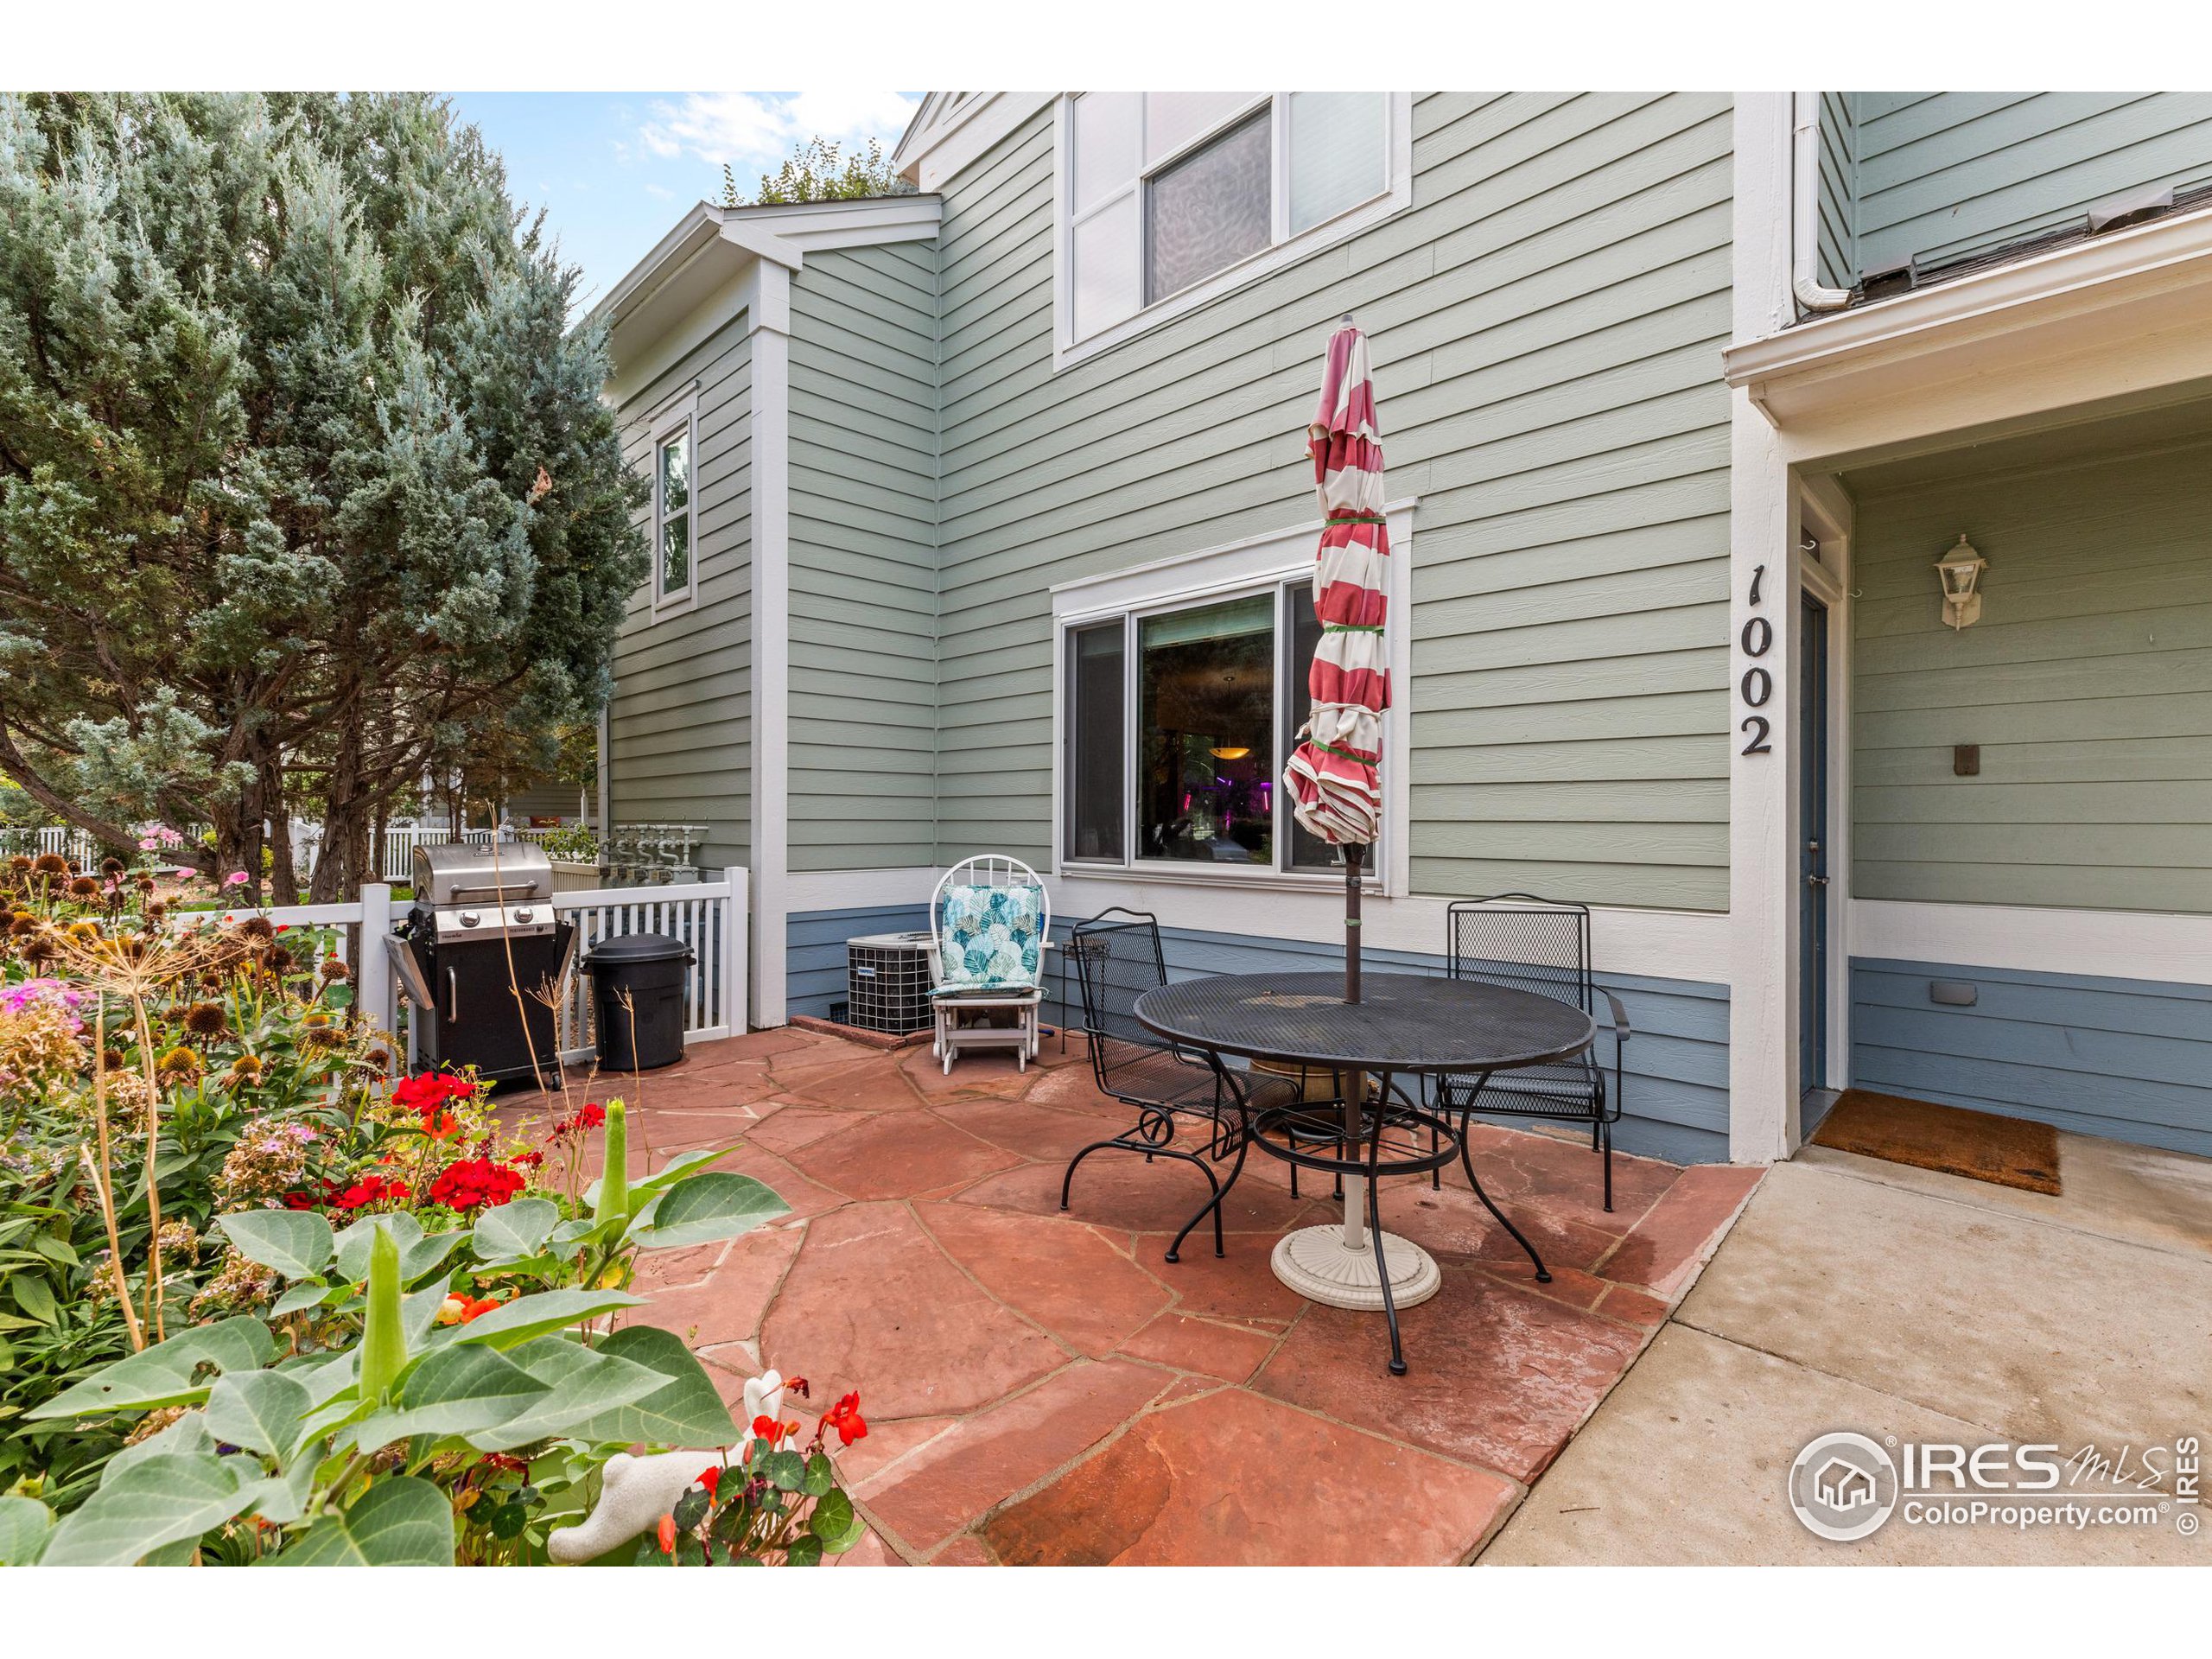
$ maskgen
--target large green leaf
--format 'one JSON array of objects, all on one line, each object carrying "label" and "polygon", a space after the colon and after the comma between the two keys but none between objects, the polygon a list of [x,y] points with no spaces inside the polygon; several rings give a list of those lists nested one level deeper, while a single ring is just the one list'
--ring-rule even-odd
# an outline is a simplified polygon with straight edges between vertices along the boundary
[{"label": "large green leaf", "polygon": [[44,1504],[34,1499],[17,1496],[0,1496],[0,1566],[23,1566],[35,1561],[44,1546],[53,1524],[53,1516]]},{"label": "large green leaf", "polygon": [[57,1524],[40,1560],[44,1566],[129,1566],[165,1544],[196,1537],[232,1518],[244,1507],[235,1471],[225,1459],[202,1455],[163,1455],[146,1459],[110,1473],[91,1499]]},{"label": "large green leaf", "polygon": [[665,1379],[658,1389],[639,1400],[571,1427],[565,1432],[572,1437],[597,1443],[646,1442],[674,1446],[727,1446],[742,1438],[713,1382],[683,1341],[673,1333],[654,1326],[639,1325],[619,1330],[601,1344],[598,1352],[645,1366]]},{"label": "large green leaf", "polygon": [[379,1230],[390,1232],[401,1251],[404,1262],[409,1248],[419,1243],[424,1236],[421,1223],[409,1212],[398,1211],[365,1217],[338,1235],[335,1241],[336,1274],[349,1283],[360,1284],[367,1276],[370,1248],[375,1233]]},{"label": "large green leaf", "polygon": [[432,1482],[413,1477],[394,1476],[378,1480],[340,1516],[318,1520],[301,1539],[276,1559],[276,1564],[288,1566],[452,1566],[454,1558],[454,1516],[448,1499]]},{"label": "large green leaf", "polygon": [[311,1279],[307,1281],[291,1286],[280,1295],[270,1312],[270,1318],[282,1318],[293,1313],[320,1305],[333,1294],[331,1289],[319,1280]]},{"label": "large green leaf", "polygon": [[401,1253],[401,1277],[404,1283],[412,1284],[424,1274],[442,1264],[471,1236],[466,1230],[456,1230],[426,1236],[402,1245]]},{"label": "large green leaf", "polygon": [[729,1148],[709,1148],[678,1154],[659,1170],[636,1179],[632,1184],[632,1192],[650,1192],[665,1190],[692,1172],[726,1155]]},{"label": "large green leaf", "polygon": [[499,1262],[536,1255],[561,1220],[559,1207],[550,1199],[522,1198],[486,1209],[474,1224],[472,1245],[477,1256],[485,1262]]},{"label": "large green leaf", "polygon": [[493,1428],[540,1402],[549,1392],[545,1385],[493,1348],[469,1344],[436,1349],[408,1372],[393,1408],[376,1412],[353,1427],[353,1438],[363,1450],[372,1451],[417,1434],[461,1435]]},{"label": "large green leaf", "polygon": [[448,1343],[479,1344],[506,1349],[617,1309],[642,1306],[642,1299],[620,1291],[563,1288],[523,1296],[461,1325],[448,1327],[441,1335]]},{"label": "large green leaf", "polygon": [[330,1262],[334,1249],[334,1235],[327,1219],[315,1212],[279,1210],[252,1210],[219,1216],[215,1222],[238,1251],[249,1261],[270,1268],[294,1281],[318,1275]]},{"label": "large green leaf", "polygon": [[866,1523],[856,1513],[849,1497],[841,1491],[834,1489],[819,1497],[809,1519],[809,1530],[820,1541],[822,1548],[828,1554],[842,1554],[855,1546],[866,1534]]},{"label": "large green leaf", "polygon": [[274,1356],[275,1342],[264,1324],[249,1315],[240,1315],[184,1332],[105,1369],[26,1414],[36,1420],[74,1416],[118,1410],[144,1409],[194,1402],[205,1396],[212,1380],[197,1376],[203,1365],[221,1372],[257,1370]]},{"label": "large green leaf", "polygon": [[569,1435],[575,1427],[641,1400],[665,1385],[668,1379],[657,1370],[616,1356],[589,1349],[561,1336],[540,1338],[512,1351],[508,1356],[547,1389],[543,1399],[496,1427],[467,1434],[470,1444],[481,1451],[505,1451],[538,1440]]},{"label": "large green leaf", "polygon": [[738,1236],[789,1211],[791,1207],[764,1184],[751,1177],[727,1173],[710,1173],[688,1177],[660,1194],[650,1214],[631,1228],[629,1237],[642,1248],[658,1249],[689,1246]]},{"label": "large green leaf", "polygon": [[204,1412],[206,1429],[218,1440],[288,1462],[300,1443],[303,1419],[312,1408],[312,1398],[306,1384],[280,1372],[264,1370],[224,1376],[212,1387]]}]

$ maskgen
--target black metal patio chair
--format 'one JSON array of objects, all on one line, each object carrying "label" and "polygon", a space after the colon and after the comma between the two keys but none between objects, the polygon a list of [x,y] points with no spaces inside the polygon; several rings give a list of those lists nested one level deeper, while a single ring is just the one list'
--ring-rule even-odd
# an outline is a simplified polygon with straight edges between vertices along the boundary
[{"label": "black metal patio chair", "polygon": [[[1066,1166],[1060,1208],[1068,1209],[1076,1169],[1094,1153],[1114,1148],[1189,1163],[1207,1178],[1211,1195],[1173,1240],[1164,1259],[1173,1264],[1189,1232],[1211,1211],[1217,1256],[1224,1255],[1221,1206],[1241,1169],[1247,1147],[1249,1111],[1298,1096],[1297,1081],[1232,1071],[1216,1056],[1184,1050],[1157,1037],[1134,1017],[1134,1004],[1142,994],[1168,982],[1156,917],[1116,906],[1074,925],[1066,945],[1082,990],[1085,1038],[1099,1090],[1138,1109],[1136,1123],[1126,1132],[1083,1147]],[[1188,1147],[1173,1144],[1184,1122],[1198,1132]],[[1233,1159],[1226,1182],[1217,1178],[1212,1166]]]},{"label": "black metal patio chair", "polygon": [[1587,906],[1510,893],[1486,899],[1455,901],[1446,908],[1449,975],[1548,996],[1576,1005],[1613,1038],[1610,1079],[1595,1046],[1570,1059],[1477,1077],[1449,1076],[1438,1079],[1439,1104],[1461,1116],[1519,1116],[1591,1125],[1592,1150],[1604,1155],[1604,1208],[1612,1211],[1611,1130],[1622,1110],[1624,1045],[1633,1033],[1620,1001],[1592,979],[1591,917]]}]

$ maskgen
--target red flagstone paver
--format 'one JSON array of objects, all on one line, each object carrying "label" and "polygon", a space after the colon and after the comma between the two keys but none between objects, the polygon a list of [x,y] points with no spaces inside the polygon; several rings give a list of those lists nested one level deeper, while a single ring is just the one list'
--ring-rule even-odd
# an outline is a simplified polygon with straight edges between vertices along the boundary
[{"label": "red flagstone paver", "polygon": [[1520,1294],[1487,1274],[1447,1266],[1437,1296],[1399,1315],[1411,1370],[1404,1378],[1381,1377],[1378,1351],[1388,1340],[1373,1316],[1315,1306],[1300,1322],[1251,1385],[1259,1391],[1529,1481],[1540,1472],[1622,1373],[1649,1335],[1535,1295]]},{"label": "red flagstone paver", "polygon": [[1178,1313],[1166,1313],[1152,1321],[1122,1345],[1122,1353],[1234,1383],[1247,1381],[1271,1353],[1278,1338],[1275,1335],[1197,1319]]},{"label": "red flagstone paver", "polygon": [[[964,1201],[1046,1215],[1066,1214],[1094,1224],[1131,1231],[1166,1233],[1170,1239],[1209,1195],[1205,1178],[1180,1160],[1156,1159],[1148,1164],[1140,1154],[1111,1147],[1086,1159],[1075,1175],[1068,1211],[1059,1209],[1065,1161],[1033,1164],[976,1185],[962,1195]],[[1321,1212],[1274,1188],[1239,1180],[1224,1205],[1224,1226],[1229,1231],[1280,1233]],[[1187,1256],[1200,1248],[1200,1233],[1194,1230],[1184,1253]],[[1211,1252],[1211,1220],[1204,1225],[1205,1250]]]},{"label": "red flagstone paver", "polygon": [[1748,1199],[1763,1172],[1757,1168],[1706,1165],[1688,1167],[1628,1234],[1617,1251],[1599,1265],[1603,1275],[1618,1282],[1648,1288],[1669,1303],[1677,1298],[1694,1272],[1717,1245],[1723,1230]]},{"label": "red flagstone paver", "polygon": [[949,1255],[1001,1302],[1057,1333],[1086,1355],[1102,1357],[1147,1325],[1171,1300],[1163,1285],[1081,1224],[955,1203],[917,1205],[918,1217]]},{"label": "red flagstone paver", "polygon": [[823,1400],[859,1389],[866,1408],[891,1418],[973,1411],[1058,1369],[1070,1358],[1066,1350],[982,1291],[944,1255],[902,1204],[868,1204],[837,1210],[810,1221],[804,1245],[762,1329],[762,1358],[786,1376],[804,1375]]},{"label": "red flagstone paver", "polygon": [[1511,1482],[1236,1389],[1223,1389],[1144,1416],[1103,1452],[988,1521],[982,1534],[1002,1560],[1017,1564],[1340,1565],[1454,1562],[1466,1558],[1518,1495]]},{"label": "red flagstone paver", "polygon": [[855,1492],[877,1525],[918,1553],[925,1553],[1003,1503],[1007,1497],[1052,1473],[1117,1429],[1134,1414],[1159,1396],[1174,1380],[1169,1372],[1124,1360],[1074,1365],[1027,1392],[967,1419],[883,1475],[860,1484]]},{"label": "red flagstone paver", "polygon": [[[633,1171],[660,1167],[690,1149],[724,1149],[714,1164],[767,1182],[793,1213],[739,1240],[642,1258],[636,1282],[647,1319],[688,1334],[727,1400],[766,1365],[811,1379],[813,1399],[789,1401],[802,1419],[857,1388],[872,1431],[838,1458],[872,1531],[843,1563],[1453,1561],[1469,1557],[1629,1365],[1742,1205],[1759,1172],[1616,1158],[1616,1211],[1601,1209],[1598,1160],[1573,1140],[1478,1125],[1474,1160],[1488,1190],[1548,1255],[1554,1278],[1543,1287],[1454,1169],[1439,1192],[1415,1179],[1384,1184],[1385,1224],[1428,1245],[1446,1268],[1443,1293],[1403,1316],[1411,1375],[1389,1378],[1381,1317],[1308,1306],[1273,1277],[1269,1254],[1281,1232],[1340,1215],[1319,1179],[1293,1199],[1285,1167],[1255,1152],[1226,1206],[1227,1255],[1215,1258],[1210,1225],[1193,1231],[1177,1265],[1161,1260],[1170,1237],[1207,1194],[1190,1166],[1109,1150],[1084,1162],[1069,1213],[1058,1209],[1062,1171],[1074,1150],[1128,1126],[1131,1109],[1098,1095],[1079,1041],[1019,1072],[1005,1055],[973,1056],[944,1077],[925,1046],[879,1050],[814,1031],[781,1031],[696,1046],[680,1065],[633,1078],[596,1078],[574,1099],[631,1098]],[[499,1103],[509,1123],[570,1109],[526,1096]]]},{"label": "red flagstone paver", "polygon": [[901,1198],[950,1185],[962,1185],[1020,1162],[1020,1155],[964,1133],[925,1111],[859,1115],[849,1125],[786,1154],[787,1160],[810,1179],[854,1198],[864,1200]]}]

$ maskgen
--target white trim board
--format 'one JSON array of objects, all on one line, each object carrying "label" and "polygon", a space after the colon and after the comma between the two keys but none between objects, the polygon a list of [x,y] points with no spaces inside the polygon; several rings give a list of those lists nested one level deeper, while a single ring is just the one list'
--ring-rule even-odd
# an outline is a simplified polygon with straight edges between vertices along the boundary
[{"label": "white trim board", "polygon": [[1859,899],[1852,902],[1851,952],[1856,957],[2212,986],[2212,915],[2102,911]]},{"label": "white trim board", "polygon": [[996,92],[971,94],[963,100],[951,92],[931,92],[891,157],[893,169],[924,191],[936,191],[1055,99],[1058,93],[1049,92]]},{"label": "white trim board", "polygon": [[790,478],[790,270],[762,260],[754,265],[760,287],[746,314],[752,342],[750,439],[752,573],[750,848],[753,902],[750,983],[753,1025],[781,1026],[785,1020],[786,874],[789,853]]},{"label": "white trim board", "polygon": [[[1045,874],[1055,916],[1072,921],[1116,904],[1159,915],[1164,927],[1341,947],[1344,939],[1342,883],[1328,880],[1305,887],[1243,886],[1086,872]],[[1723,913],[1606,906],[1592,910],[1597,977],[1618,975],[1726,986],[1731,959],[1729,918]],[[942,869],[923,865],[861,871],[796,873],[786,878],[782,909],[785,914],[927,905]],[[1447,897],[1428,895],[1376,896],[1363,907],[1363,942],[1380,949],[1444,954]]]},{"label": "white trim board", "polygon": [[[1732,1161],[1762,1164],[1788,1156],[1799,1140],[1799,815],[1796,677],[1800,641],[1797,499],[1774,424],[1740,386],[1731,392],[1730,810],[1730,962],[1721,978],[1730,983],[1729,1141]],[[1757,336],[1791,314],[1791,94],[1738,92],[1734,104],[1733,330],[1738,338]],[[1755,668],[1769,676],[1770,690],[1756,713],[1770,721],[1767,753],[1747,754],[1742,721],[1753,714],[1740,688]],[[1769,625],[1769,649],[1754,660],[1745,644],[1755,616]],[[1761,603],[1751,603],[1756,580]]]}]

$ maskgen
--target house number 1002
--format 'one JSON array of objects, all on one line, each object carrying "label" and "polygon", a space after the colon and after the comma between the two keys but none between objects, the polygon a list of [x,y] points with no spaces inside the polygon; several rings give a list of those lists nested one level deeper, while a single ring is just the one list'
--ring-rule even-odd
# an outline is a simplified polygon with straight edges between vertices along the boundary
[{"label": "house number 1002", "polygon": [[[1772,676],[1768,669],[1755,662],[1743,672],[1738,689],[1745,705],[1755,710],[1770,702],[1773,690]],[[1755,659],[1764,657],[1771,649],[1774,635],[1772,624],[1764,615],[1753,614],[1744,625],[1738,640],[1745,655]],[[1749,755],[1771,753],[1770,719],[1761,714],[1747,715],[1738,726],[1748,740],[1741,753]],[[1760,606],[1765,565],[1755,568],[1747,601],[1754,607]]]}]

